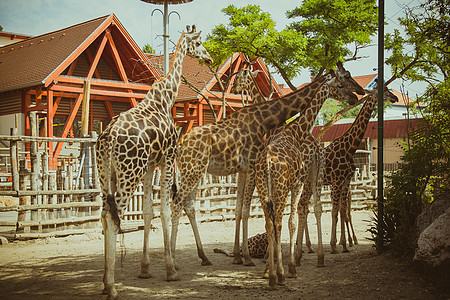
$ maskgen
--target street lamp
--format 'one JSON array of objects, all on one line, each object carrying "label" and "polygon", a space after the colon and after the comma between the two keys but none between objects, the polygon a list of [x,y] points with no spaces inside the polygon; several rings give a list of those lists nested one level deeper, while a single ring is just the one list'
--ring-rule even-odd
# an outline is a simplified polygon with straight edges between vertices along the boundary
[{"label": "street lamp", "polygon": [[161,12],[163,16],[163,30],[164,52],[164,75],[168,74],[169,68],[169,56],[168,49],[169,33],[168,28],[169,22],[169,18],[168,5],[171,4],[179,4],[191,2],[194,0],[140,0],[147,3],[148,3],[160,5],[164,5],[164,10],[162,13],[160,9],[156,9],[153,11],[157,10]]}]

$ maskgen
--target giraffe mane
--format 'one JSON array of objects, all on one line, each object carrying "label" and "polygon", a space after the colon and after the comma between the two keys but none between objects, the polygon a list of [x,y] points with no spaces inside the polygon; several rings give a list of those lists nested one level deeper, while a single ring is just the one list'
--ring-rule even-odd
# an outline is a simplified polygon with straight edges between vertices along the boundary
[{"label": "giraffe mane", "polygon": [[[155,83],[160,82],[165,80],[171,72],[173,68],[175,61],[175,59],[174,59],[171,65],[170,66],[169,70],[165,76],[163,77],[161,77],[154,82]],[[185,34],[184,32],[183,32],[177,44],[177,46],[173,56],[175,58],[179,50],[179,49],[181,46],[181,42]]]}]

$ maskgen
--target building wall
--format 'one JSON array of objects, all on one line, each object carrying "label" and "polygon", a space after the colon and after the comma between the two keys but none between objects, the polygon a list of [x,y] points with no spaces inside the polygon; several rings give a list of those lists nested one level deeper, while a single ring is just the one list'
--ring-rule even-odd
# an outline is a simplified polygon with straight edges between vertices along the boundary
[{"label": "building wall", "polygon": [[[384,149],[383,153],[383,157],[385,168],[387,164],[389,169],[402,161],[401,156],[403,155],[403,151],[400,146],[400,142],[404,141],[404,139],[396,138],[386,138],[383,145]],[[369,140],[371,152],[372,150],[370,161],[371,164],[377,164],[378,158],[378,139],[373,139]]]}]

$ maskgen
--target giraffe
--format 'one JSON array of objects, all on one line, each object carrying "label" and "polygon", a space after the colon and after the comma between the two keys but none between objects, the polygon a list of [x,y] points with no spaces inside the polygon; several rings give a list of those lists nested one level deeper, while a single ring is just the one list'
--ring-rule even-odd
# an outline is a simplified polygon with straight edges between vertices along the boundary
[{"label": "giraffe", "polygon": [[[265,215],[266,225],[269,240],[268,257],[264,278],[269,278],[269,287],[274,288],[277,284],[285,285],[285,276],[282,264],[281,247],[281,236],[282,220],[289,192],[291,192],[291,212],[289,220],[290,244],[290,255],[288,265],[288,277],[296,277],[296,262],[294,257],[300,255],[295,253],[295,232],[297,228],[296,212],[300,188],[305,179],[309,178],[314,191],[314,207],[319,235],[318,266],[324,266],[324,255],[321,240],[321,208],[320,199],[321,179],[323,175],[323,150],[318,141],[311,135],[310,130],[314,124],[317,115],[325,100],[331,97],[345,101],[351,104],[356,102],[357,98],[353,91],[362,91],[362,89],[351,76],[341,78],[337,76],[333,78],[330,74],[326,74],[327,79],[319,88],[309,107],[296,119],[290,123],[276,129],[269,138],[267,147],[260,155],[255,165],[256,179],[256,184]],[[274,250],[277,256],[277,267],[275,272],[274,259]]]},{"label": "giraffe", "polygon": [[[284,97],[250,106],[243,107],[221,121],[194,128],[181,138],[178,144],[177,166],[181,179],[177,194],[172,202],[172,256],[175,252],[177,229],[181,210],[185,210],[193,229],[199,256],[202,260],[202,265],[210,261],[203,254],[199,233],[196,223],[193,202],[200,179],[207,172],[211,174],[220,176],[238,173],[238,194],[235,213],[236,220],[234,245],[233,252],[234,256],[233,263],[254,266],[248,250],[248,221],[251,198],[255,187],[254,174],[254,164],[259,153],[263,150],[265,145],[263,137],[266,132],[285,122],[285,120],[297,113],[304,111],[320,86],[326,79],[320,79],[307,86]],[[243,230],[242,260],[240,250],[240,227],[241,219]]]},{"label": "giraffe", "polygon": [[257,70],[252,72],[247,65],[240,69],[236,76],[235,81],[233,86],[233,90],[238,93],[243,93],[244,90],[246,90],[252,100],[252,105],[268,101],[263,95],[255,81],[256,77],[260,70]]},{"label": "giraffe", "polygon": [[196,32],[194,25],[190,32],[189,25],[187,32],[182,34],[178,42],[172,65],[167,75],[153,83],[152,87],[142,101],[136,106],[115,117],[99,137],[97,143],[97,161],[103,197],[103,206],[101,218],[103,224],[105,251],[104,292],[110,298],[117,298],[118,294],[114,285],[115,252],[117,235],[120,231],[120,220],[128,203],[139,183],[143,181],[145,198],[143,203],[144,233],[143,251],[138,278],[151,278],[149,267],[149,237],[151,222],[153,217],[152,198],[152,188],[153,170],[159,165],[161,169],[161,217],[164,239],[164,252],[167,281],[179,280],[171,255],[169,228],[170,215],[169,198],[169,192],[174,172],[174,159],[176,155],[176,144],[178,137],[171,113],[180,84],[183,59],[188,54],[207,63],[213,61],[201,42],[200,32]]},{"label": "giraffe", "polygon": [[[363,137],[372,113],[378,98],[378,94],[376,90],[371,91],[367,91],[368,95],[364,104],[352,125],[342,136],[336,139],[329,145],[325,149],[325,170],[322,185],[331,185],[332,215],[332,227],[330,244],[332,254],[338,253],[336,245],[337,240],[336,235],[337,220],[339,211],[341,218],[341,233],[340,244],[342,244],[343,252],[348,252],[345,235],[345,224],[350,223],[352,228],[350,212],[348,208],[351,197],[349,186],[350,182],[355,170],[355,166],[353,157]],[[299,203],[299,211],[301,206],[305,207],[309,201],[311,194],[311,190],[307,188],[303,190]],[[398,101],[397,97],[384,86],[384,100],[393,103]],[[298,231],[299,237],[298,243],[300,243],[302,233],[304,228],[299,227]],[[356,240],[356,235],[353,239]]]}]

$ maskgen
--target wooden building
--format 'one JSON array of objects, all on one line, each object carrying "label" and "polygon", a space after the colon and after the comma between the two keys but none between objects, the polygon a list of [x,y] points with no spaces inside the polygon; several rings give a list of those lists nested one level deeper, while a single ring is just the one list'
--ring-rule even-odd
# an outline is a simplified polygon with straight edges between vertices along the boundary
[{"label": "wooden building", "polygon": [[[77,136],[76,126],[81,118],[84,85],[90,85],[89,118],[89,130],[99,130],[99,123],[105,126],[113,116],[134,106],[145,97],[153,82],[163,74],[158,62],[163,57],[147,57],[138,46],[114,14],[111,14],[62,29],[6,45],[0,48],[0,134],[9,134],[10,128],[15,127],[14,120],[18,118],[19,134],[30,135],[29,112],[36,111],[41,121],[39,132],[41,136],[54,137],[72,137]],[[191,85],[182,84],[173,113],[176,124],[188,130],[193,126],[202,125],[213,121],[212,109],[220,119],[222,112],[222,94],[219,81],[233,81],[235,77],[229,77],[243,66],[245,60],[242,54],[237,53],[224,62],[215,75],[207,66],[201,65],[193,58],[186,56],[183,66],[183,72]],[[258,59],[252,66],[259,71],[257,80],[263,93],[267,96],[272,92],[273,98],[282,95],[278,85],[270,76],[262,61]],[[227,104],[227,115],[242,106],[241,96],[232,94],[230,84],[224,93]],[[49,157],[55,160],[64,149],[62,143],[50,144],[48,150]],[[205,97],[209,99],[213,109],[208,106]]]}]

